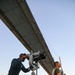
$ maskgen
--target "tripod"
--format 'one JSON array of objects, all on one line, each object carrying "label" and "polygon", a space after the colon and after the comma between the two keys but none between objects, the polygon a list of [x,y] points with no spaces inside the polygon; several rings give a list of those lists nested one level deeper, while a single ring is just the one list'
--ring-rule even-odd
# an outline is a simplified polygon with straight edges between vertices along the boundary
[{"label": "tripod", "polygon": [[[37,64],[36,69],[33,68],[32,71],[31,75],[38,75],[38,70],[39,66],[38,68],[38,61]],[[35,74],[34,70],[35,71],[37,72]]]}]

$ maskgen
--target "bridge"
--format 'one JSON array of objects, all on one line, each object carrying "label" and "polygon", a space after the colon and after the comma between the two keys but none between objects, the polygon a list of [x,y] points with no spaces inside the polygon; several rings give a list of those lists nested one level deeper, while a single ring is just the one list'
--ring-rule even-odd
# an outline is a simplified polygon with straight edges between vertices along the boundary
[{"label": "bridge", "polygon": [[40,64],[45,70],[49,75],[51,75],[52,70],[54,67],[54,60],[46,43],[38,26],[28,6],[26,0],[0,0],[0,18],[10,30],[19,40],[26,48],[30,53],[31,50],[35,52],[40,51],[45,51],[47,55],[47,58],[44,60],[42,60],[39,62]]}]

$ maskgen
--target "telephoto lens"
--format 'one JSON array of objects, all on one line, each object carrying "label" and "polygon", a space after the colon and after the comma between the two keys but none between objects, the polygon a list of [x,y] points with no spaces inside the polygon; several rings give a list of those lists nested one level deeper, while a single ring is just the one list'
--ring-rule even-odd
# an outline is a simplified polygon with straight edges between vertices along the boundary
[{"label": "telephoto lens", "polygon": [[33,56],[33,61],[37,62],[38,61],[44,59],[46,59],[46,53],[44,52],[40,52],[39,55],[35,56]]}]

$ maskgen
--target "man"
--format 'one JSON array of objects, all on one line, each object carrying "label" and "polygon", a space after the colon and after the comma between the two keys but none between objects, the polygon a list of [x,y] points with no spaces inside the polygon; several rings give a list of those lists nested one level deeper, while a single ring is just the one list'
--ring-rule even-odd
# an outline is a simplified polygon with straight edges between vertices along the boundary
[{"label": "man", "polygon": [[24,62],[26,58],[27,58],[29,57],[25,54],[21,54],[20,53],[19,58],[14,58],[11,63],[10,69],[9,70],[8,75],[19,75],[19,73],[22,69],[23,72],[29,72],[30,70],[30,68],[28,68],[26,69],[22,63],[23,62]]},{"label": "man", "polygon": [[53,63],[55,64],[54,65],[55,67],[52,72],[52,75],[61,75],[61,73],[59,69],[61,66],[61,64],[57,61]]}]

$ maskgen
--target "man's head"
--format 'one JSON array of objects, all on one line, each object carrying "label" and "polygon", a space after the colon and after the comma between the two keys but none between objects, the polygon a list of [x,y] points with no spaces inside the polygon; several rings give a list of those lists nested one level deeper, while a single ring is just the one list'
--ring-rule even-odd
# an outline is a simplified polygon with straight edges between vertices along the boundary
[{"label": "man's head", "polygon": [[54,66],[60,68],[61,66],[61,65],[57,60],[55,63],[54,61]]},{"label": "man's head", "polygon": [[25,59],[29,57],[24,53],[22,53],[19,55],[19,58],[23,63]]}]

